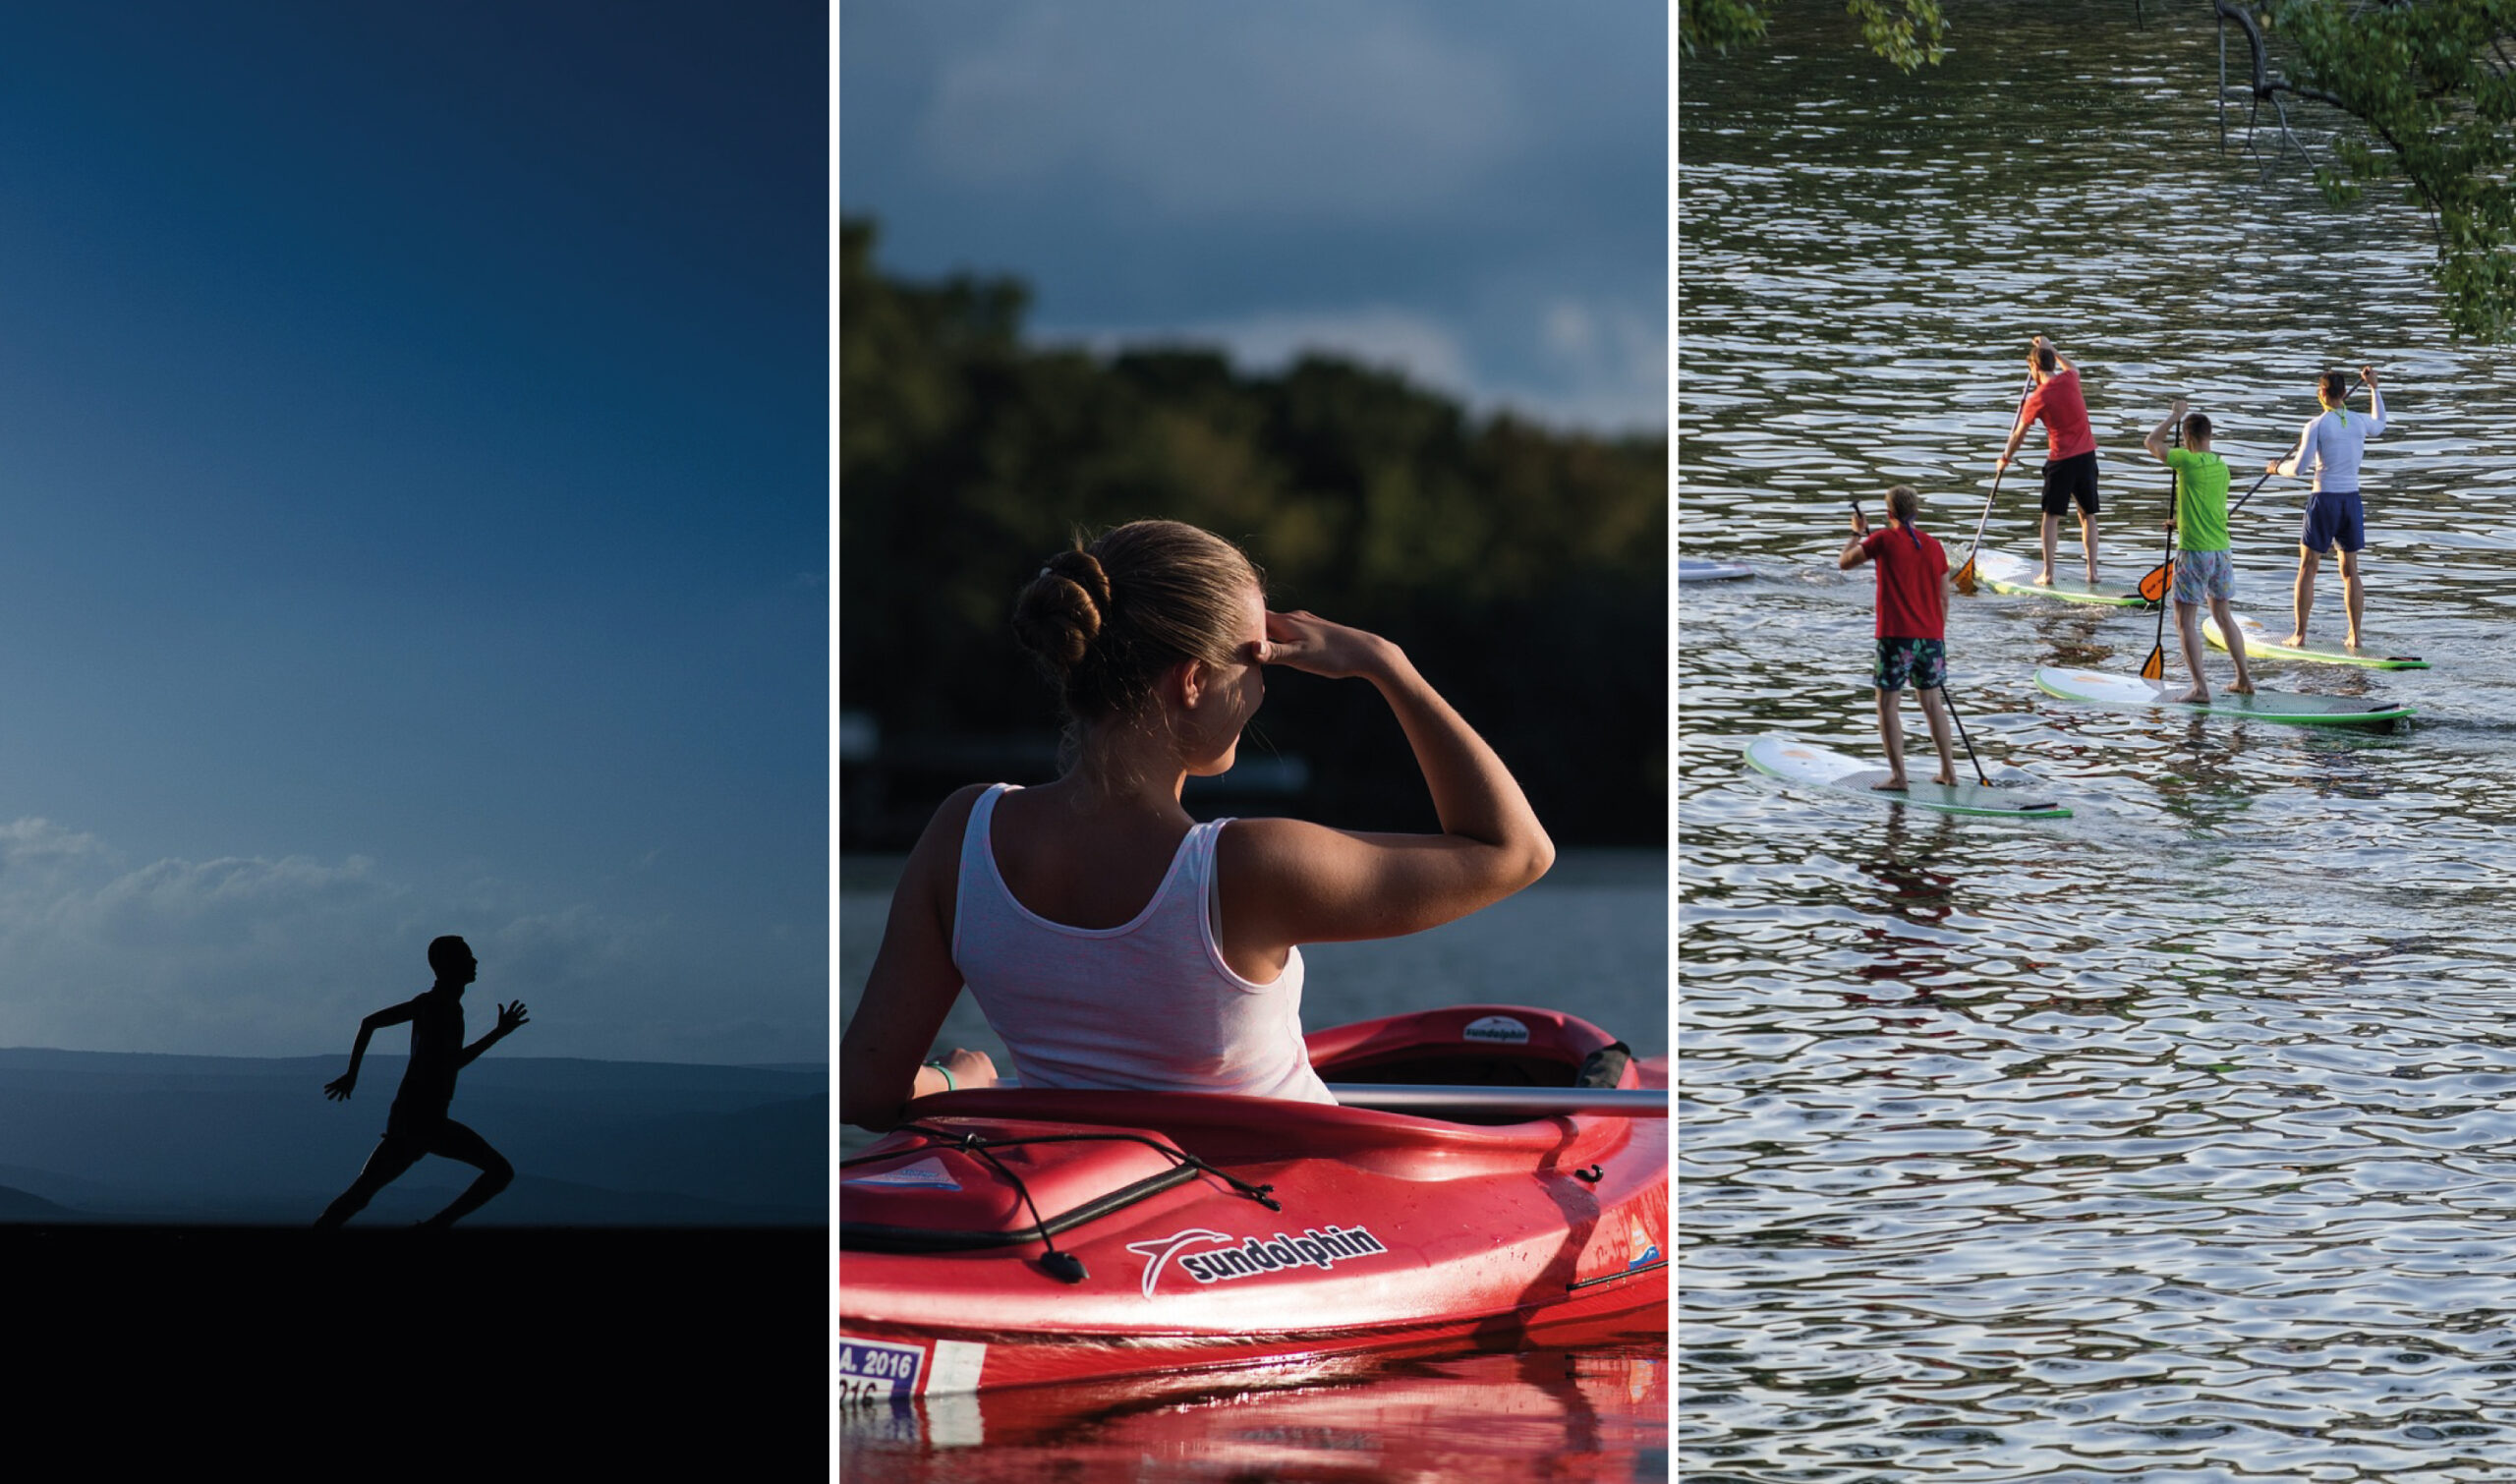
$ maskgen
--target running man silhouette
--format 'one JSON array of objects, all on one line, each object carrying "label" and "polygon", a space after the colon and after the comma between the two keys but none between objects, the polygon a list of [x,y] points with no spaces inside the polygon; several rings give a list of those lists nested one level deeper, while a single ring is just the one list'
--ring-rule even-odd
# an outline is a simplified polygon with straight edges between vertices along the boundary
[{"label": "running man silhouette", "polygon": [[416,998],[367,1016],[360,1026],[348,1073],[325,1086],[327,1098],[346,1101],[352,1094],[371,1036],[376,1029],[408,1021],[413,1025],[409,1065],[389,1113],[385,1132],[352,1186],[327,1207],[315,1226],[335,1227],[364,1208],[375,1193],[429,1154],[453,1159],[480,1169],[482,1173],[453,1203],[422,1226],[443,1228],[488,1201],[511,1182],[515,1170],[480,1134],[447,1116],[459,1070],[528,1021],[522,1000],[500,1006],[495,1028],[468,1048],[463,1045],[462,995],[477,976],[478,963],[463,938],[445,935],[430,942],[427,957],[436,976],[431,988]]}]

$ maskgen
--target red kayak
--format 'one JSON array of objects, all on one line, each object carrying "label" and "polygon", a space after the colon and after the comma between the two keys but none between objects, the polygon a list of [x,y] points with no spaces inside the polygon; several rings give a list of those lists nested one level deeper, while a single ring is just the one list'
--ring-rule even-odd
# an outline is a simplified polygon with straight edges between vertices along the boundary
[{"label": "red kayak", "polygon": [[1309,1057],[1342,1106],[1221,1095],[995,1088],[940,1094],[910,1104],[903,1124],[841,1166],[837,1380],[842,1395],[898,1398],[1377,1352],[1459,1350],[1666,1335],[1667,1058],[1632,1059],[1599,1027],[1552,1011],[1490,1005],[1448,1008],[1328,1029],[1308,1036]]}]

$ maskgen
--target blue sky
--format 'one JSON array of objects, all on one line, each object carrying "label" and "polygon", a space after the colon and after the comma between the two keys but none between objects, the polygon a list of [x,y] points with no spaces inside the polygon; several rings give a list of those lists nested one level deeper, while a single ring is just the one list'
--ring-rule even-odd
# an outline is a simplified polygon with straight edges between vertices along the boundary
[{"label": "blue sky", "polygon": [[526,998],[534,1017],[515,1054],[722,1061],[821,1060],[827,1044],[827,49],[821,5],[458,0],[422,6],[121,1],[0,11],[0,1045],[253,1055],[346,1051],[360,1014],[426,987],[426,940],[462,932],[484,963],[476,999]]},{"label": "blue sky", "polygon": [[1565,426],[1658,431],[1666,426],[1667,11],[1657,0],[1567,5],[1482,0],[848,0],[840,17],[840,203],[881,223],[884,264],[921,278],[958,269],[1022,277],[1034,287],[1036,331],[1095,346],[1191,339],[1224,346],[1247,367],[1273,367],[1313,346],[1397,368],[1486,410],[1506,405]]}]

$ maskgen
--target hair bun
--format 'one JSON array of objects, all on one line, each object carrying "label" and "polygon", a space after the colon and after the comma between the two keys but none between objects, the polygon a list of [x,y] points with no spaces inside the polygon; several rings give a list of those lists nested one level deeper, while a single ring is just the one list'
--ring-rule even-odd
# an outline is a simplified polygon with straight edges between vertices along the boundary
[{"label": "hair bun", "polygon": [[1051,556],[1018,599],[1014,618],[1016,638],[1055,675],[1079,665],[1100,633],[1112,599],[1111,581],[1099,560],[1088,551],[1073,547]]}]

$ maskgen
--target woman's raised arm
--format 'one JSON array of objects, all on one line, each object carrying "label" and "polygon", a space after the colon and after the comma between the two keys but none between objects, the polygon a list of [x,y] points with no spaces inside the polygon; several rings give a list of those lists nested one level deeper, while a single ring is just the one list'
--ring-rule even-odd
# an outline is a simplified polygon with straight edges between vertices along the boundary
[{"label": "woman's raised arm", "polygon": [[1519,787],[1498,756],[1422,677],[1398,646],[1381,637],[1300,613],[1268,613],[1263,660],[1332,678],[1362,678],[1373,684],[1390,706],[1415,754],[1442,828],[1440,834],[1360,833],[1277,818],[1238,822],[1225,831],[1218,848],[1223,899],[1221,922],[1228,960],[1281,961],[1281,949],[1302,942],[1394,937],[1427,929],[1468,914],[1534,883],[1553,864],[1554,847]]}]

